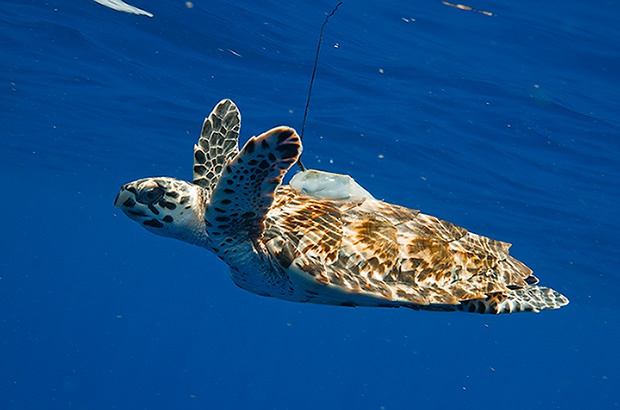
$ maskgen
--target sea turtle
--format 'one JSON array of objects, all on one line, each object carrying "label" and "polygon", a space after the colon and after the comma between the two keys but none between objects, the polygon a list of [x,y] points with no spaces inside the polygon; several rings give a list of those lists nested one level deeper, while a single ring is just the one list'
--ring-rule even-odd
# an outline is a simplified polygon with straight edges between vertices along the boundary
[{"label": "sea turtle", "polygon": [[230,266],[232,279],[238,286],[253,293],[293,301],[348,306],[406,307],[414,309],[487,313],[507,313],[558,308],[567,304],[568,299],[553,289],[537,286],[538,280],[527,266],[509,255],[510,244],[481,236],[430,215],[375,199],[349,176],[310,170],[296,176],[291,185],[281,185],[285,174],[298,159],[302,150],[301,140],[293,128],[281,126],[251,138],[239,152],[240,112],[231,100],[222,100],[204,122],[199,142],[194,149],[194,183],[166,177],[140,179],[122,186],[114,204],[128,216],[155,234],[171,237],[209,249]]}]

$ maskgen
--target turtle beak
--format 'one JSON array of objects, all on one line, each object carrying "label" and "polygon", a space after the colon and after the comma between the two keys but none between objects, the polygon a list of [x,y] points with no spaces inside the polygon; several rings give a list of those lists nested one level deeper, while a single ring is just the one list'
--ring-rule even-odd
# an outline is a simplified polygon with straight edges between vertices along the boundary
[{"label": "turtle beak", "polygon": [[124,210],[129,208],[133,208],[136,204],[134,199],[135,195],[129,190],[127,190],[127,185],[123,185],[120,191],[115,198],[114,203],[115,208],[119,208]]}]

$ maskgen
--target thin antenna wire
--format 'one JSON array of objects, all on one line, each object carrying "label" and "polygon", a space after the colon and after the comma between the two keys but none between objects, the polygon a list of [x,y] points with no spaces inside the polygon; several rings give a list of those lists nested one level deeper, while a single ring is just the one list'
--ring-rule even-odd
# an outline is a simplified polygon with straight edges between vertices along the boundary
[{"label": "thin antenna wire", "polygon": [[[335,14],[335,13],[339,7],[343,2],[341,0],[334,8],[326,17],[321,27],[320,36],[318,41],[314,63],[309,88],[307,101],[305,107],[304,115],[302,125],[300,138],[303,143],[303,139],[305,128],[313,86],[317,68],[320,51],[321,46],[325,27],[330,17]],[[297,163],[302,171],[306,171],[306,167],[303,164],[300,157]]]}]

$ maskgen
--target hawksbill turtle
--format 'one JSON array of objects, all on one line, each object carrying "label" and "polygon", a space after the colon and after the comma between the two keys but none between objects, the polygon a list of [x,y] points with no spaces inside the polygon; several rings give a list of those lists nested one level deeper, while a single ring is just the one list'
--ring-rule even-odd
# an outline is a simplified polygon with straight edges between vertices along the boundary
[{"label": "hawksbill turtle", "polygon": [[302,150],[301,139],[293,128],[281,126],[249,139],[240,151],[238,145],[241,117],[236,105],[231,100],[222,100],[204,122],[199,141],[194,147],[193,183],[168,177],[145,178],[123,185],[115,201],[115,206],[152,233],[181,240],[208,249],[229,265],[233,281],[240,287],[256,294],[292,301],[347,306],[406,307],[418,310],[459,311],[496,314],[559,308],[567,304],[569,299],[552,289],[536,285],[538,280],[526,265],[509,255],[510,244],[471,233],[465,229],[421,212],[375,199],[349,176],[310,170],[296,175],[288,186],[282,184],[284,176],[300,157]]}]

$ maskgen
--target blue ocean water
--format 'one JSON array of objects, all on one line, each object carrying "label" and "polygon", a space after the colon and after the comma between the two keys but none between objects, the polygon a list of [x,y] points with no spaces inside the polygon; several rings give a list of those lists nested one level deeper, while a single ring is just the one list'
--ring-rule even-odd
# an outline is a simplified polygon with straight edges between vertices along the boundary
[{"label": "blue ocean water", "polygon": [[592,3],[573,1],[470,2],[471,11],[438,1],[346,1],[327,26],[305,137],[304,163],[310,167],[350,174],[376,197],[430,213],[484,235],[513,243],[512,253],[532,267],[542,283],[567,294],[572,304],[558,311],[500,317],[387,309],[343,308],[289,303],[248,294],[231,283],[226,266],[207,251],[147,233],[111,206],[120,185],[141,177],[163,175],[191,179],[192,147],[204,118],[219,100],[231,97],[242,110],[242,139],[282,124],[300,128],[319,27],[335,2],[279,2],[271,0],[200,2],[134,0],[133,4],[154,13],[153,18],[117,12],[88,0],[70,2],[6,0],[0,3],[0,113],[0,173],[3,182],[2,245],[0,249],[0,409],[184,409],[223,408],[288,409],[438,409],[500,406],[504,409],[620,408],[620,353],[618,245],[620,241],[620,4],[615,1]]}]

